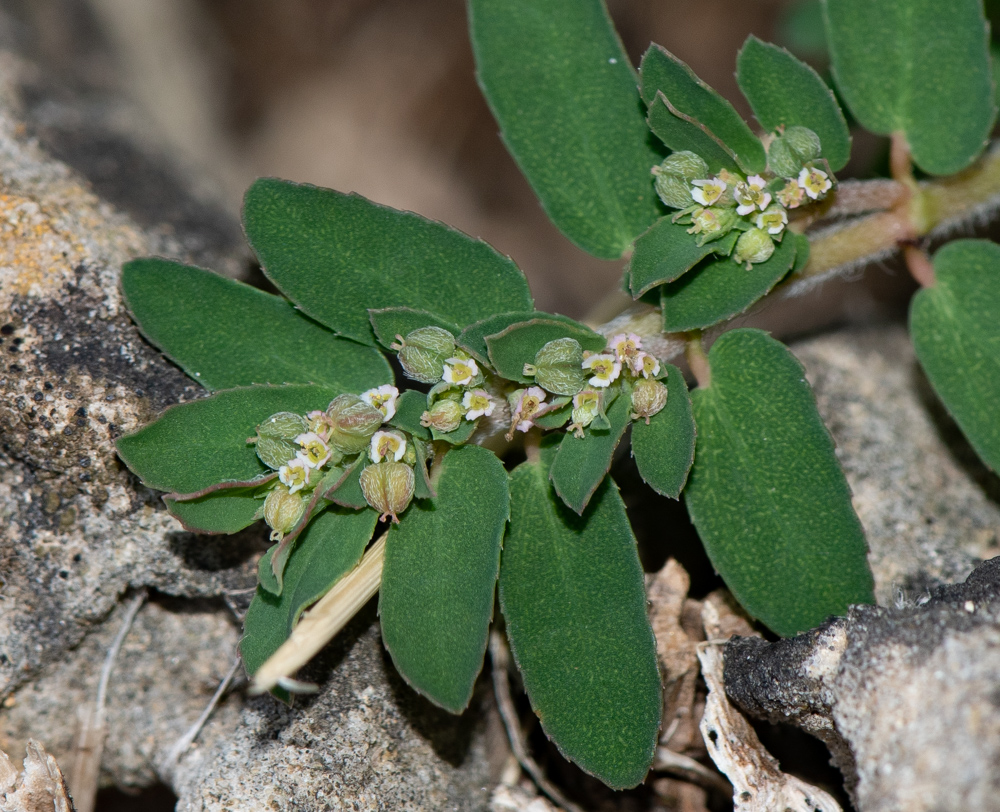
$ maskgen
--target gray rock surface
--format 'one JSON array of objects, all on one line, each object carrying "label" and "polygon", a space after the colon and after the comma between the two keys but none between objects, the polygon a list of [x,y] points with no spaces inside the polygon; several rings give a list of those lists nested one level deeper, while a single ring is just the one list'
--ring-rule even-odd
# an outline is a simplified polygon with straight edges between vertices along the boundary
[{"label": "gray rock surface", "polygon": [[963,584],[935,588],[929,598],[897,608],[854,606],[846,618],[836,619],[805,635],[772,643],[755,638],[733,638],[725,650],[725,691],[743,710],[755,716],[798,725],[826,741],[844,775],[859,812],[932,812],[938,810],[1000,810],[1000,784],[997,768],[1000,758],[1000,557],[980,565]]},{"label": "gray rock surface", "polygon": [[981,560],[1000,554],[1000,505],[1000,481],[979,462],[930,389],[918,365],[909,339],[903,326],[845,330],[792,344],[793,353],[802,361],[817,397],[819,410],[837,445],[837,454],[852,490],[854,506],[867,533],[878,604],[892,604],[900,593],[918,596],[931,586],[963,580]]}]

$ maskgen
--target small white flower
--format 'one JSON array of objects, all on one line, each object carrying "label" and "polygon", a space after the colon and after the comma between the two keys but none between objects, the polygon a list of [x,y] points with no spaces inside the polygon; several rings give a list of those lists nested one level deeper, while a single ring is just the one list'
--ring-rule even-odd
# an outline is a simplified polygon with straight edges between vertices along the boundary
[{"label": "small white flower", "polygon": [[462,401],[462,407],[466,410],[465,419],[471,421],[483,416],[491,416],[495,408],[495,402],[485,390],[479,389],[466,392]]},{"label": "small white flower", "polygon": [[592,355],[584,360],[582,365],[584,369],[590,370],[595,374],[588,381],[591,386],[598,387],[607,387],[619,377],[622,365],[613,354],[607,353]]},{"label": "small white flower", "polygon": [[513,420],[516,430],[527,433],[533,424],[533,416],[539,411],[547,393],[539,387],[530,387],[521,393],[514,408]]},{"label": "small white flower", "polygon": [[390,420],[395,415],[396,409],[396,403],[399,393],[397,388],[391,385],[384,385],[377,388],[370,389],[360,394],[361,399],[378,410],[383,414],[383,422]]},{"label": "small white flower", "polygon": [[703,206],[713,206],[722,196],[726,192],[727,186],[726,182],[718,178],[692,180],[692,185],[696,187],[690,193],[693,200]]},{"label": "small white flower", "polygon": [[332,457],[332,449],[319,434],[311,432],[298,435],[295,440],[301,447],[296,456],[300,459],[310,468],[320,468]]},{"label": "small white flower", "polygon": [[797,179],[797,183],[811,199],[817,199],[829,191],[832,185],[828,175],[823,171],[811,166],[806,166],[800,172]]},{"label": "small white flower", "polygon": [[634,375],[643,377],[647,379],[658,375],[660,370],[660,363],[656,357],[646,352],[639,352],[635,358],[630,362],[630,367]]},{"label": "small white flower", "polygon": [[733,193],[738,204],[737,213],[742,216],[750,214],[757,209],[763,211],[771,203],[771,195],[766,189],[766,183],[762,177],[758,175],[750,176],[745,182],[738,182]]},{"label": "small white flower", "polygon": [[303,459],[297,457],[279,468],[279,480],[288,487],[289,493],[295,493],[303,489],[309,482],[310,475],[312,470]]},{"label": "small white flower", "polygon": [[631,333],[619,334],[611,338],[608,346],[613,350],[616,357],[621,363],[629,363],[631,359],[637,355],[641,347],[641,340],[638,335]]},{"label": "small white flower", "polygon": [[770,234],[775,235],[780,233],[784,229],[787,224],[788,220],[786,211],[780,206],[776,204],[768,207],[764,212],[762,212],[756,216],[755,223],[758,228],[766,230]]},{"label": "small white flower", "polygon": [[447,358],[444,364],[443,371],[443,378],[446,382],[458,385],[469,385],[479,374],[479,369],[474,359],[466,359],[457,357]]},{"label": "small white flower", "polygon": [[403,435],[394,431],[380,431],[375,432],[371,439],[369,455],[373,462],[378,463],[390,457],[395,462],[399,462],[405,454],[406,448],[406,441]]}]

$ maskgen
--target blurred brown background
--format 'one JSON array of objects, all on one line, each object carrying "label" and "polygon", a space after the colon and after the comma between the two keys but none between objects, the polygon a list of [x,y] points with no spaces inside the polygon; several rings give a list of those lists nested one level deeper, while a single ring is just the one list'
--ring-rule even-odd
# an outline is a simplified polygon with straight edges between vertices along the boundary
[{"label": "blurred brown background", "polygon": [[[528,275],[539,306],[581,317],[601,295],[617,286],[621,265],[594,259],[575,248],[552,227],[500,141],[495,123],[477,87],[462,0],[9,0],[2,4],[45,65],[79,88],[123,90],[153,122],[141,136],[173,155],[204,197],[217,199],[235,215],[244,189],[256,176],[271,175],[360,193],[374,200],[452,224],[510,254]],[[748,33],[787,44],[791,0],[610,0],[610,9],[635,64],[651,40],[666,46],[749,116],[733,77],[736,52]]]}]

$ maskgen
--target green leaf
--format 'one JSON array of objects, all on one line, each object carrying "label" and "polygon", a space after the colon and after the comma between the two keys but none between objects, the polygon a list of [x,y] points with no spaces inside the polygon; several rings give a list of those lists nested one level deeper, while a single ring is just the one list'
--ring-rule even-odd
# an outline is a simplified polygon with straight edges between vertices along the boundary
[{"label": "green leaf", "polygon": [[656,286],[676,280],[702,260],[714,252],[727,255],[731,252],[741,232],[734,230],[718,241],[707,242],[702,246],[698,246],[696,236],[687,233],[688,226],[672,223],[670,217],[663,217],[637,240],[627,270],[630,290],[633,298],[638,298]]},{"label": "green leaf", "polygon": [[780,127],[800,126],[809,128],[819,136],[824,157],[834,172],[842,169],[850,157],[851,139],[847,123],[833,93],[816,71],[784,49],[762,41],[752,35],[746,41],[737,58],[737,80],[741,90],[749,102],[757,119],[765,130],[774,131]]},{"label": "green leaf", "polygon": [[917,293],[910,305],[910,330],[917,356],[935,391],[983,461],[994,471],[1000,470],[1000,422],[997,418],[996,405],[1000,395],[1000,246],[986,240],[960,240],[946,244],[934,257],[936,284]]},{"label": "green leaf", "polygon": [[192,532],[204,534],[233,534],[245,528],[257,521],[257,511],[263,506],[263,498],[256,495],[258,488],[236,488],[212,492],[194,500],[179,501],[168,496],[164,500],[170,513],[180,520],[186,529]]},{"label": "green leaf", "polygon": [[596,256],[608,259],[618,258],[661,213],[648,172],[663,158],[649,140],[632,67],[601,0],[469,0],[470,29],[479,82],[500,126],[504,141],[537,194],[550,218],[572,242]]},{"label": "green leaf", "polygon": [[811,252],[811,246],[808,238],[803,234],[798,234],[790,231],[785,233],[785,240],[794,239],[794,243],[796,251],[794,262],[792,267],[791,274],[798,274],[802,272],[808,264]]},{"label": "green leaf", "polygon": [[582,514],[610,468],[614,452],[631,420],[631,397],[628,385],[623,383],[621,391],[605,411],[611,428],[595,429],[593,425],[587,428],[583,438],[577,438],[571,433],[565,433],[551,467],[550,475],[555,491],[569,507],[578,513]]},{"label": "green leaf", "polygon": [[192,494],[222,482],[248,481],[270,473],[247,442],[259,424],[278,411],[289,411],[301,414],[317,409],[324,409],[339,392],[326,387],[306,385],[258,386],[220,391],[210,397],[170,407],[157,420],[134,433],[120,438],[116,445],[119,454],[128,466],[148,487],[180,494]]},{"label": "green leaf", "polygon": [[144,336],[174,360],[186,373],[210,390],[262,383],[318,383],[343,391],[360,391],[393,381],[390,367],[379,352],[333,335],[325,328],[302,315],[286,300],[205,270],[162,259],[150,258],[125,263],[122,270],[122,289],[125,300]]},{"label": "green leaf", "polygon": [[899,130],[905,134],[917,166],[931,174],[953,174],[968,166],[985,147],[996,113],[988,47],[988,29],[980,0],[824,0],[824,12],[833,76],[849,109],[865,128],[885,136]]},{"label": "green leaf", "polygon": [[325,498],[342,507],[357,510],[369,507],[360,485],[360,475],[368,462],[366,453],[362,453],[356,461],[347,470],[344,477],[339,481],[336,488],[325,494]]},{"label": "green leaf", "polygon": [[567,399],[569,402],[557,407],[551,411],[533,419],[533,424],[544,430],[552,430],[560,427],[567,423],[571,417],[573,408],[571,399]]},{"label": "green leaf", "polygon": [[[315,518],[297,540],[284,574],[285,587],[280,597],[259,586],[244,619],[244,635],[239,645],[246,673],[252,676],[289,636],[304,609],[326,594],[342,577],[358,563],[374,531],[378,517],[374,511],[356,512],[329,507]],[[276,547],[272,547],[260,562],[259,569],[262,580],[272,578],[270,559]]]},{"label": "green leaf", "polygon": [[424,444],[419,443],[415,443],[416,463],[414,467],[415,477],[414,498],[419,499],[428,499],[436,496],[436,492],[430,481],[429,477],[427,455]]},{"label": "green leaf", "polygon": [[555,498],[543,463],[526,462],[511,474],[511,522],[502,557],[499,595],[512,651],[520,670],[530,702],[545,731],[564,755],[613,788],[631,788],[643,780],[651,764],[660,725],[662,692],[653,637],[646,614],[644,582],[635,542],[617,486],[607,478],[581,519]]},{"label": "green leaf", "polygon": [[430,430],[422,425],[420,421],[421,416],[427,409],[427,396],[417,390],[406,390],[400,394],[396,402],[396,414],[387,422],[392,426],[399,428],[422,440],[431,440]]},{"label": "green leaf", "polygon": [[461,445],[467,442],[477,428],[477,421],[473,421],[463,420],[457,429],[446,433],[431,428],[432,439],[443,441],[455,446]]},{"label": "green leaf", "polygon": [[414,330],[429,326],[439,327],[456,335],[461,331],[457,326],[444,320],[430,312],[407,307],[391,307],[393,308],[369,309],[369,319],[378,342],[387,349],[391,349],[391,345],[397,341],[397,336],[405,337]]},{"label": "green leaf", "polygon": [[398,525],[391,527],[386,544],[379,603],[383,640],[398,670],[412,687],[445,709],[458,714],[467,707],[482,664],[493,607],[502,538],[509,511],[508,477],[500,461],[491,452],[477,446],[465,446],[448,451],[435,476],[436,498],[431,502],[413,504]]},{"label": "green leaf", "polygon": [[690,151],[700,156],[707,163],[710,173],[716,174],[723,169],[736,173],[741,171],[733,152],[702,125],[688,117],[685,117],[672,107],[662,93],[658,93],[649,107],[647,121],[650,130],[667,146],[674,151]]},{"label": "green leaf", "polygon": [[535,320],[552,321],[563,323],[574,330],[585,334],[592,332],[584,325],[566,316],[540,311],[519,311],[497,314],[467,327],[457,336],[456,343],[471,354],[477,361],[490,365],[489,352],[486,341],[487,336],[499,334],[511,326]]},{"label": "green leaf", "polygon": [[246,235],[268,278],[306,313],[337,333],[370,345],[376,343],[367,310],[402,306],[426,310],[455,325],[464,326],[498,312],[531,309],[532,301],[524,275],[511,260],[484,243],[438,222],[383,206],[357,195],[267,178],[257,180],[246,193],[243,216]]},{"label": "green leaf", "polygon": [[795,260],[797,241],[785,238],[776,246],[775,251],[766,262],[753,265],[750,271],[729,257],[706,262],[676,281],[663,286],[661,299],[664,331],[677,332],[708,327],[743,312],[770,291],[791,269]]},{"label": "green leaf", "polygon": [[667,372],[666,384],[668,392],[666,405],[660,412],[652,416],[648,425],[642,419],[632,422],[631,451],[642,479],[659,494],[676,499],[684,487],[694,458],[696,430],[692,412],[691,401],[682,373],[672,364],[663,364]]},{"label": "green leaf", "polygon": [[561,338],[572,338],[579,342],[583,349],[598,352],[607,347],[607,339],[584,325],[565,319],[556,320],[545,318],[538,318],[513,324],[496,334],[487,336],[485,340],[491,365],[501,377],[517,382],[530,383],[535,379],[523,375],[524,364],[533,362],[538,351],[548,342]]},{"label": "green leaf", "polygon": [[641,94],[647,105],[653,106],[659,91],[678,113],[700,124],[731,151],[740,167],[747,175],[759,173],[766,167],[766,153],[761,142],[729,102],[697,77],[688,65],[660,46],[653,43],[645,53],[640,64]]},{"label": "green leaf", "polygon": [[780,635],[789,636],[813,628],[829,616],[844,614],[852,603],[873,603],[873,579],[866,560],[867,546],[861,525],[852,507],[850,491],[834,452],[833,442],[820,417],[802,367],[784,345],[758,330],[740,329],[723,333],[710,350],[711,386],[691,392],[698,433],[695,460],[685,492],[686,505],[712,563],[742,606]]}]

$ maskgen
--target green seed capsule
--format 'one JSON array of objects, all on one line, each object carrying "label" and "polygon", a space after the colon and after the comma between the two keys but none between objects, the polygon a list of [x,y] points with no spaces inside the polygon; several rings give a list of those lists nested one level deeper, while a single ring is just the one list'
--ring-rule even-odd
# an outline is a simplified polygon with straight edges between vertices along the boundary
[{"label": "green seed capsule", "polygon": [[571,396],[579,392],[585,384],[587,376],[582,367],[583,359],[582,347],[574,338],[561,338],[548,342],[537,353],[534,362],[534,380],[543,388],[556,395]]},{"label": "green seed capsule", "polygon": [[678,209],[685,209],[694,204],[690,192],[691,188],[690,183],[680,175],[664,171],[659,167],[653,167],[654,188],[664,205]]},{"label": "green seed capsule", "polygon": [[434,383],[441,380],[445,360],[454,355],[456,346],[453,335],[445,329],[429,326],[412,331],[404,338],[399,346],[398,356],[400,363],[408,377],[426,383]]},{"label": "green seed capsule", "polygon": [[372,508],[380,512],[382,521],[389,518],[398,523],[398,515],[407,508],[413,496],[415,482],[413,468],[400,462],[382,462],[367,466],[360,475],[360,486],[367,502]]},{"label": "green seed capsule", "polygon": [[738,239],[732,255],[733,260],[739,263],[745,263],[747,271],[751,269],[751,265],[764,262],[774,253],[775,247],[773,241],[765,230],[758,228],[752,228],[741,235]]},{"label": "green seed capsule", "polygon": [[380,411],[353,394],[345,394],[337,397],[330,404],[327,410],[327,416],[330,421],[330,430],[329,445],[344,454],[353,454],[365,449],[371,437],[383,422],[383,416]]},{"label": "green seed capsule", "polygon": [[295,458],[299,447],[295,444],[288,441],[267,436],[261,436],[255,446],[255,450],[260,460],[271,469],[276,470]]},{"label": "green seed capsule", "polygon": [[768,149],[768,165],[775,174],[784,178],[794,178],[807,163],[820,157],[820,141],[816,133],[805,127],[794,126],[787,128],[783,134],[776,135]]},{"label": "green seed capsule", "polygon": [[708,177],[709,171],[707,163],[698,155],[689,151],[677,151],[668,156],[658,167],[663,171],[678,175],[687,181]]},{"label": "green seed capsule", "polygon": [[455,430],[461,423],[464,413],[460,403],[452,399],[444,399],[436,402],[429,410],[425,411],[421,417],[421,425],[435,429],[442,433],[447,433]]},{"label": "green seed capsule", "polygon": [[268,437],[283,440],[292,440],[299,435],[309,431],[308,423],[305,417],[291,412],[280,412],[271,416],[257,427],[257,434],[261,437]]},{"label": "green seed capsule", "polygon": [[306,502],[297,494],[292,494],[284,484],[277,484],[268,494],[265,500],[263,510],[265,522],[273,529],[272,540],[278,540],[293,529],[301,518],[305,510]]},{"label": "green seed capsule", "polygon": [[651,417],[663,409],[667,400],[667,387],[659,381],[653,378],[647,379],[643,378],[637,381],[632,391],[632,420],[644,419],[648,426]]}]

